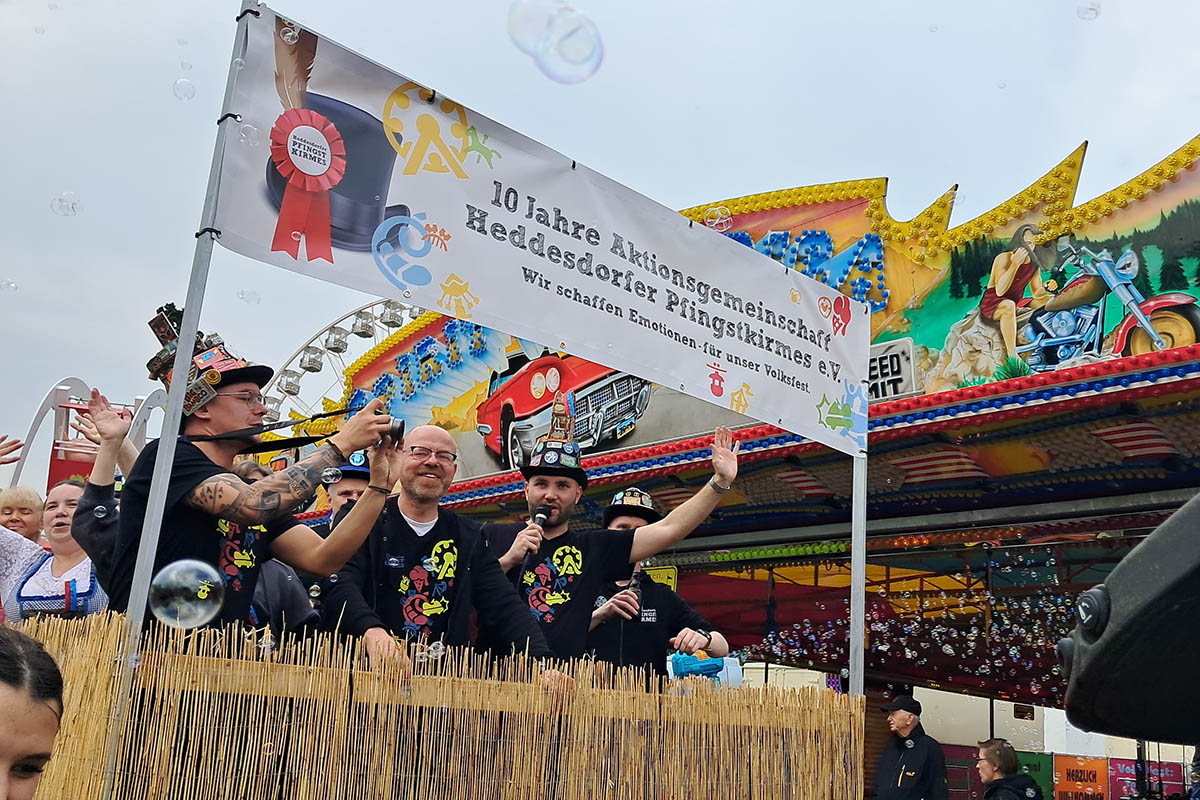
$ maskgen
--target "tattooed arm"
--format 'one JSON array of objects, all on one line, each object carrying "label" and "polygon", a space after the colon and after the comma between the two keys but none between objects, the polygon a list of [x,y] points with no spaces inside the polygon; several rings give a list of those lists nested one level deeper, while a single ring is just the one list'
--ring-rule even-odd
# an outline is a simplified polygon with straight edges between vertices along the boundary
[{"label": "tattooed arm", "polygon": [[321,475],[325,469],[342,466],[347,461],[343,455],[376,443],[387,434],[392,419],[389,415],[375,413],[383,404],[378,400],[374,400],[347,421],[342,430],[311,455],[295,465],[251,484],[246,483],[233,473],[221,473],[208,478],[199,484],[185,497],[184,502],[190,507],[242,525],[261,524],[288,513],[311,498],[320,484]]},{"label": "tattooed arm", "polygon": [[353,506],[345,518],[338,522],[328,537],[323,539],[308,526],[298,525],[287,530],[271,543],[271,552],[274,557],[301,571],[326,576],[338,571],[354,556],[366,539],[383,508],[387,493],[399,475],[400,442],[393,442],[390,437],[385,437],[379,446],[369,449],[370,477],[369,488]]}]

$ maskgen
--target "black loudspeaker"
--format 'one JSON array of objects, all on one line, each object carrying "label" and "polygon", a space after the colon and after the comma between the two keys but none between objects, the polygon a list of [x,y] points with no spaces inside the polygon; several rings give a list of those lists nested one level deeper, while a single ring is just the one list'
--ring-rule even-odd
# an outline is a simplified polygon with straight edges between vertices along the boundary
[{"label": "black loudspeaker", "polygon": [[1057,645],[1060,663],[1070,678],[1065,699],[1068,720],[1082,729],[1139,739],[1186,744],[1200,742],[1200,496],[1192,498],[1123,559],[1110,574],[1106,582],[1081,594],[1076,605],[1076,628]]}]

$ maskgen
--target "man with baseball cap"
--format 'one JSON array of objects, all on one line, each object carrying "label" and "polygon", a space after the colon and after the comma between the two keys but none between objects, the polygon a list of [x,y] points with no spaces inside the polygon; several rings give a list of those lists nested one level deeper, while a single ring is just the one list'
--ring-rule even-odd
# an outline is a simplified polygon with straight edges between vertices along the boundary
[{"label": "man with baseball cap", "polygon": [[[341,467],[336,480],[328,480],[330,476],[326,476],[325,486],[330,502],[330,522],[337,518],[338,514],[347,503],[358,500],[367,492],[370,481],[370,469],[366,451],[356,451],[348,456],[347,464]],[[321,527],[313,526],[323,538],[329,536],[330,526],[327,522],[322,531]]]},{"label": "man with baseball cap", "polygon": [[658,553],[684,538],[708,517],[737,476],[737,447],[728,428],[717,428],[712,449],[713,477],[697,493],[662,519],[630,531],[570,530],[568,524],[588,482],[579,445],[572,439],[573,425],[569,403],[560,393],[555,400],[549,435],[538,442],[520,472],[526,479],[525,494],[530,517],[536,519],[540,508],[546,512],[544,523],[489,524],[483,528],[492,552],[516,586],[555,654],[562,659],[584,655],[595,599],[607,583],[629,578],[632,564]]},{"label": "man with baseball cap", "polygon": [[898,695],[879,709],[888,713],[887,722],[892,735],[884,746],[875,774],[874,793],[876,800],[947,800],[948,796],[944,755],[938,742],[925,733],[919,719],[922,709],[921,704],[910,695]]},{"label": "man with baseball cap", "polygon": [[[666,660],[668,648],[689,654],[702,650],[711,656],[720,658],[729,654],[729,646],[724,637],[670,588],[652,579],[641,570],[641,562],[636,562],[632,579],[612,582],[603,587],[592,612],[587,648],[597,659],[617,665],[652,669],[657,675],[667,675]],[[612,531],[635,530],[645,525],[657,522],[663,518],[654,508],[651,496],[635,486],[616,493],[602,515],[606,529]]]},{"label": "man with baseball cap", "polygon": [[[313,524],[311,528],[323,539],[330,535],[333,522],[348,503],[356,502],[367,492],[370,481],[370,470],[366,451],[361,450],[350,454],[345,465],[336,472],[322,474],[322,481],[330,502],[329,521]],[[328,586],[325,581],[329,576],[301,572],[297,573],[314,607],[321,611]]]},{"label": "man with baseball cap", "polygon": [[[214,625],[237,621],[260,625],[251,603],[262,562],[272,557],[305,572],[328,575],[337,571],[356,551],[366,535],[332,534],[324,540],[290,513],[310,501],[327,469],[344,467],[347,454],[371,446],[372,491],[359,504],[363,514],[377,515],[391,486],[392,462],[400,444],[389,439],[391,417],[380,412],[383,404],[376,399],[346,421],[340,431],[298,464],[250,484],[232,472],[234,457],[262,440],[257,430],[267,412],[261,392],[274,373],[270,368],[234,357],[216,335],[196,337],[185,397],[182,424],[168,483],[164,516],[154,561],[154,572],[179,559],[197,559],[213,565],[225,582],[224,603]],[[111,610],[127,610],[159,440],[145,446],[125,483],[109,596]],[[166,306],[150,324],[164,348],[150,363],[151,377],[171,381],[170,368],[178,340],[176,320],[182,313]]]}]

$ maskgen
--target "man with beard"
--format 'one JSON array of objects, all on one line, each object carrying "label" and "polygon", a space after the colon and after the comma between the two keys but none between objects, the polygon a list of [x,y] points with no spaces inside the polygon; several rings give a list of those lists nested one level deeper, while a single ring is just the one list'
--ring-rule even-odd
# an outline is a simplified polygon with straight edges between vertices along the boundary
[{"label": "man with beard", "polygon": [[587,484],[578,444],[570,439],[572,424],[569,419],[552,421],[551,431],[566,430],[565,438],[540,440],[521,471],[526,480],[525,494],[531,518],[542,505],[549,510],[545,524],[486,525],[484,531],[494,556],[516,586],[533,617],[537,620],[552,650],[559,658],[577,658],[585,652],[594,601],[608,583],[630,578],[632,564],[659,553],[687,536],[706,519],[729,489],[737,473],[737,448],[727,427],[717,428],[712,449],[713,477],[697,493],[660,520],[631,530],[570,531],[568,524]]},{"label": "man with beard", "polygon": [[399,456],[397,492],[370,516],[358,513],[364,501],[350,502],[334,522],[333,536],[369,537],[367,542],[327,584],[323,617],[330,626],[364,639],[371,659],[398,654],[395,636],[420,644],[466,645],[469,641],[471,611],[490,632],[498,655],[526,651],[538,658],[552,655],[543,637],[482,540],[479,524],[438,506],[457,470],[457,450],[453,437],[440,427],[425,425],[408,432]]},{"label": "man with beard", "polygon": [[[167,488],[164,516],[154,562],[154,572],[179,559],[197,559],[213,565],[225,581],[224,604],[213,624],[237,621],[260,625],[251,603],[262,562],[273,557],[297,569],[324,575],[335,573],[355,553],[365,536],[355,539],[349,531],[323,539],[290,513],[312,499],[325,470],[346,464],[346,455],[371,444],[373,491],[360,504],[361,514],[374,516],[382,506],[399,443],[387,436],[392,418],[380,412],[383,404],[376,399],[347,420],[340,431],[298,464],[251,484],[232,473],[234,457],[260,440],[260,434],[228,435],[259,426],[267,412],[260,389],[272,378],[273,370],[232,356],[219,344],[194,357],[181,430]],[[109,594],[111,609],[122,612],[127,610],[158,445],[158,439],[145,447],[124,484]]]}]

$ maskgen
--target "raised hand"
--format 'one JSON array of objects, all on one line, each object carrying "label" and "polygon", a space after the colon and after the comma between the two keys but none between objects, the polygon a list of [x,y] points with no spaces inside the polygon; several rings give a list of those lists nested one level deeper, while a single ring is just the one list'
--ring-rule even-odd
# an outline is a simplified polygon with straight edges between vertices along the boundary
[{"label": "raised hand", "polygon": [[0,435],[0,465],[9,464],[19,461],[19,455],[15,455],[23,445],[23,441],[15,440],[8,441],[7,435]]},{"label": "raised hand", "polygon": [[375,397],[365,407],[348,419],[340,431],[329,439],[340,452],[347,456],[357,450],[376,445],[389,432],[392,417],[382,413],[383,401]]},{"label": "raised hand", "polygon": [[113,407],[105,396],[93,388],[88,403],[90,421],[102,441],[109,442],[118,442],[123,441],[130,429],[134,415],[129,409],[121,407]]},{"label": "raised hand", "polygon": [[712,463],[717,482],[723,486],[730,486],[737,476],[738,466],[737,453],[740,448],[740,442],[734,442],[732,433],[728,427],[720,426],[715,430],[712,452]]},{"label": "raised hand", "polygon": [[387,488],[391,490],[399,479],[402,456],[402,441],[393,441],[390,436],[384,436],[380,444],[368,448],[368,456],[370,467],[370,481],[371,485]]}]

